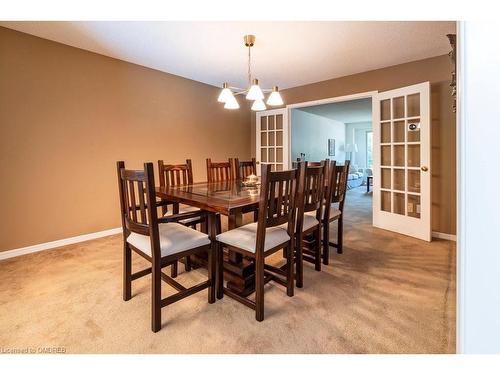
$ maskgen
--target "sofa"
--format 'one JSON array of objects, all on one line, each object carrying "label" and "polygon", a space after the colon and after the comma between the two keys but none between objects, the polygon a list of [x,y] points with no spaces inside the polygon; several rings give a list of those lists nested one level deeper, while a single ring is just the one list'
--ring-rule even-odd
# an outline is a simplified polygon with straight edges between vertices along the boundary
[{"label": "sofa", "polygon": [[358,166],[353,164],[351,164],[349,170],[348,176],[347,187],[349,189],[355,188],[361,186],[365,183],[366,179],[366,177],[372,175],[372,170],[368,168],[364,169],[362,168],[358,168]]}]

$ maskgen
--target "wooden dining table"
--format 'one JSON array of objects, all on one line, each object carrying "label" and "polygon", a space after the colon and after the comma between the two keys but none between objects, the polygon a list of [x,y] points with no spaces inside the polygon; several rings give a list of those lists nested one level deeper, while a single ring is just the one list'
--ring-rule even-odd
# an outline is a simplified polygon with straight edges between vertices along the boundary
[{"label": "wooden dining table", "polygon": [[[215,214],[227,215],[228,219],[228,231],[243,224],[243,214],[252,212],[258,209],[260,190],[258,186],[251,187],[243,186],[241,179],[232,181],[208,182],[200,182],[189,185],[160,187],[156,187],[156,195],[163,200],[196,207]],[[224,278],[227,282],[227,288],[240,295],[246,297],[254,291],[254,263],[235,253],[226,253],[224,257],[224,268],[223,272]],[[209,226],[208,231],[220,230],[219,226]],[[215,237],[216,233],[208,233]]]}]

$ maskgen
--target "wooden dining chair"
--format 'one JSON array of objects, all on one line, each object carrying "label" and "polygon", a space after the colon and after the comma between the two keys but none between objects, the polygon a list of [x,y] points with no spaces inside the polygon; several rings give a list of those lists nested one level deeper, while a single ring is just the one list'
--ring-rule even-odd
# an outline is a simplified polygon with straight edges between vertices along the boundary
[{"label": "wooden dining chair", "polygon": [[[296,238],[295,247],[296,277],[296,287],[303,287],[303,261],[314,263],[316,272],[321,270],[321,226],[323,211],[323,200],[325,189],[325,178],[328,164],[323,161],[311,166],[308,162],[299,162],[299,185],[297,203],[297,216],[295,234]],[[312,240],[303,240],[311,234]]]},{"label": "wooden dining chair", "polygon": [[[176,222],[180,219],[185,219],[187,215],[201,215],[197,212],[181,215],[174,215],[158,218],[155,191],[154,172],[153,163],[144,163],[144,170],[126,170],[124,162],[120,160],[117,164],[117,171],[124,245],[123,250],[123,298],[126,302],[131,299],[132,281],[147,275],[152,274],[152,331],[157,333],[161,328],[161,308],[169,305],[195,293],[208,288],[208,303],[215,303],[215,243],[208,235]],[[203,252],[208,252],[208,277],[206,281],[189,288],[183,286],[163,272],[162,268],[169,266],[183,257]],[[141,256],[151,263],[151,267],[132,273],[132,251]],[[177,293],[165,298],[161,299],[161,279],[178,291]],[[204,212],[200,214],[208,217],[211,225],[215,225],[213,216]]]},{"label": "wooden dining chair", "polygon": [[207,182],[214,182],[231,181],[235,179],[235,175],[232,158],[229,158],[227,162],[212,162],[210,158],[206,158],[207,172]]},{"label": "wooden dining chair", "polygon": [[[233,292],[229,289],[223,287],[222,271],[218,273],[217,291],[218,297],[222,297],[223,292],[243,304],[255,310],[257,322],[264,320],[264,286],[265,282],[272,280],[286,287],[288,297],[294,295],[294,262],[293,258],[294,240],[294,227],[296,211],[296,194],[298,182],[298,170],[271,172],[271,165],[262,165],[261,184],[258,221],[224,232],[216,237],[218,245],[217,255],[219,271],[223,269],[222,260],[222,246],[251,259],[255,262],[255,301],[251,300]],[[265,258],[284,248],[286,249],[286,265],[280,268],[265,264]]]},{"label": "wooden dining chair", "polygon": [[256,164],[256,160],[257,159],[253,158],[249,161],[241,161],[237,158],[235,158],[234,161],[235,178],[238,180],[241,179],[245,179],[250,175],[257,175]]},{"label": "wooden dining chair", "polygon": [[[167,164],[162,160],[158,160],[158,170],[160,187],[172,187],[184,185],[193,185],[193,172],[191,159],[187,159],[185,164]],[[195,212],[202,212],[201,210],[195,207],[185,205],[180,206],[178,202],[173,202],[161,201],[162,216],[169,216],[173,214],[181,214]],[[183,220],[179,220],[180,223],[195,229],[199,223],[202,231],[207,233],[207,223],[206,217],[201,217],[191,216],[191,217]],[[171,272],[171,276],[175,278],[177,276],[178,268],[177,262],[172,265]],[[185,267],[186,271],[191,271],[191,260],[189,256],[185,260]]]},{"label": "wooden dining chair", "polygon": [[[253,158],[249,161],[241,161],[240,162],[238,158],[234,158],[234,166],[235,176],[236,180],[242,180],[246,179],[250,175],[257,175],[256,164],[256,160],[257,159]],[[258,210],[254,210],[253,213],[254,217],[253,219],[255,222],[258,221]]]},{"label": "wooden dining chair", "polygon": [[329,265],[329,242],[330,244],[329,226],[330,220],[334,220],[338,215],[339,211],[336,207],[332,206],[332,197],[337,188],[336,169],[336,161],[327,161],[327,170],[325,176],[325,180],[324,205],[321,223],[322,229],[322,249],[323,265]]},{"label": "wooden dining chair", "polygon": [[344,207],[346,198],[348,174],[349,173],[350,161],[346,160],[345,164],[342,166],[335,166],[335,177],[333,177],[335,181],[335,186],[332,192],[332,196],[331,201],[333,205],[331,207],[328,222],[328,227],[325,229],[328,231],[330,222],[338,221],[337,236],[337,243],[331,242],[329,240],[329,246],[336,247],[338,255],[343,253],[343,229]]},{"label": "wooden dining chair", "polygon": [[[339,192],[339,181],[345,184],[343,191],[345,195],[347,180],[347,176],[349,165],[346,166],[337,166],[335,161],[330,161],[326,158],[327,168],[325,178],[325,185],[324,200],[325,204],[323,208],[322,223],[322,238],[321,242],[322,246],[322,256],[324,265],[329,265],[329,247],[332,246],[332,242],[330,242],[329,223],[339,219],[341,217],[342,213],[338,207],[339,200],[343,199],[341,188]],[[309,162],[308,165],[319,166],[321,162]],[[338,242],[342,243],[342,224],[340,224],[340,241]],[[348,160],[346,164],[350,164]]]}]

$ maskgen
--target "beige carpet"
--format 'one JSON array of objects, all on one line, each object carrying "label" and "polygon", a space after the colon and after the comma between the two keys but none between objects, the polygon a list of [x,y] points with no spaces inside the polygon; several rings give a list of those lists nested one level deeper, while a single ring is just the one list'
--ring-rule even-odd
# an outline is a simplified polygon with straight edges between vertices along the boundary
[{"label": "beige carpet", "polygon": [[[133,282],[133,298],[128,303],[122,300],[121,284],[122,244],[119,235],[7,260],[0,262],[0,349],[64,347],[67,353],[453,353],[455,349],[455,244],[447,241],[424,242],[371,227],[370,197],[362,187],[349,192],[346,210],[345,251],[343,255],[331,254],[331,265],[316,273],[308,263],[305,268],[304,287],[289,299],[281,286],[271,283],[266,286],[265,322],[255,322],[253,311],[227,297],[209,306],[205,291],[163,309],[163,329],[155,334],[150,331],[150,303],[149,276]],[[194,283],[204,277],[204,272],[196,270],[178,275],[181,282]],[[140,259],[136,259],[135,269],[147,265]],[[164,296],[173,292],[164,284]]]}]

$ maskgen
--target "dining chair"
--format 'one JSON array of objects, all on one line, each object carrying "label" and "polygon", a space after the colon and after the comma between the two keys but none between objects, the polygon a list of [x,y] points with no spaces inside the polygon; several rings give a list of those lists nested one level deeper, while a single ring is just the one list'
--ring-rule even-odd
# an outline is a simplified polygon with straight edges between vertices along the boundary
[{"label": "dining chair", "polygon": [[[300,288],[303,286],[303,261],[314,263],[316,272],[321,270],[321,223],[323,212],[323,200],[325,189],[325,179],[328,163],[323,161],[312,165],[307,162],[299,162],[299,185],[297,203],[297,215],[295,235],[296,286]],[[312,240],[304,241],[310,235],[312,236]]]},{"label": "dining chair", "polygon": [[242,179],[246,179],[248,175],[257,175],[256,164],[256,160],[257,159],[253,158],[249,161],[241,161],[237,158],[235,158],[234,161],[235,168],[234,169],[236,174],[235,178],[238,180]]},{"label": "dining chair", "polygon": [[[322,238],[321,242],[323,250],[322,252],[323,262],[324,266],[329,264],[329,248],[330,244],[329,223],[336,220],[341,216],[341,212],[338,207],[338,205],[333,205],[333,200],[334,194],[338,193],[337,187],[338,185],[338,180],[348,181],[339,175],[343,170],[344,166],[340,166],[336,169],[336,161],[330,161],[329,159],[325,159],[326,166],[325,181],[324,202],[323,213],[321,222],[322,232]],[[320,166],[322,162],[309,162],[308,166]]]},{"label": "dining chair", "polygon": [[[250,175],[257,175],[256,164],[256,160],[257,159],[253,158],[249,161],[241,161],[237,158],[234,159],[234,164],[235,176],[236,180],[241,180],[245,179]],[[253,213],[254,216],[253,219],[256,222],[258,219],[258,210],[254,210]]]},{"label": "dining chair", "polygon": [[[191,159],[187,159],[185,164],[167,164],[162,160],[158,160],[158,170],[160,187],[172,187],[184,185],[189,185],[193,184],[193,172]],[[161,201],[162,215],[165,216],[169,216],[173,214],[181,214],[193,212],[202,212],[201,210],[195,207],[185,205],[181,206],[176,202]],[[179,220],[180,223],[193,228],[196,229],[197,224],[200,224],[202,232],[207,233],[206,227],[207,227],[206,217],[195,217]],[[171,272],[171,277],[177,277],[178,267],[177,262],[172,265]],[[189,256],[185,260],[185,267],[186,271],[191,271],[191,260]]]},{"label": "dining chair", "polygon": [[[295,170],[271,172],[271,165],[262,165],[258,221],[227,231],[216,236],[218,249],[217,253],[219,270],[218,274],[217,291],[218,297],[222,297],[224,293],[250,308],[255,310],[256,321],[264,321],[264,284],[268,281],[273,280],[286,287],[287,295],[291,297],[294,293],[294,262],[293,258],[295,217],[296,213],[296,196],[299,172]],[[253,260],[255,264],[255,301],[251,300],[233,292],[229,289],[223,287],[222,262],[222,246]],[[280,268],[265,264],[265,258],[284,248],[286,249],[286,264]]]},{"label": "dining chair", "polygon": [[[188,296],[208,288],[208,303],[215,303],[215,241],[205,234],[176,222],[180,219],[184,219],[189,215],[194,216],[198,215],[207,216],[211,225],[215,225],[212,215],[204,212],[173,215],[158,218],[156,201],[153,163],[144,163],[144,170],[127,170],[123,161],[117,161],[117,171],[124,245],[123,250],[123,299],[128,302],[131,298],[132,281],[151,274],[152,280],[151,290],[152,294],[152,332],[158,332],[161,328],[161,309]],[[188,289],[163,272],[162,268],[170,265],[186,256],[202,253],[208,253],[208,279]],[[141,256],[151,263],[151,267],[132,273],[132,251]],[[161,279],[179,292],[161,299]]]},{"label": "dining chair", "polygon": [[321,223],[322,229],[322,247],[323,265],[329,265],[329,242],[330,244],[329,226],[330,220],[335,220],[338,216],[340,212],[336,207],[332,205],[332,197],[337,188],[336,169],[336,161],[327,161],[327,170],[325,176],[325,189],[323,202],[324,204]]},{"label": "dining chair", "polygon": [[337,165],[335,168],[335,177],[333,177],[335,181],[335,186],[332,192],[332,196],[331,200],[332,204],[330,211],[328,222],[328,226],[325,228],[328,232],[329,224],[330,223],[337,220],[338,224],[337,233],[337,243],[329,242],[329,246],[336,247],[338,255],[343,253],[343,229],[344,207],[346,198],[348,173],[351,161],[347,160],[343,166]]},{"label": "dining chair", "polygon": [[210,158],[206,158],[207,172],[207,182],[214,182],[231,181],[235,179],[235,175],[232,158],[229,158],[227,162],[212,162]]}]

